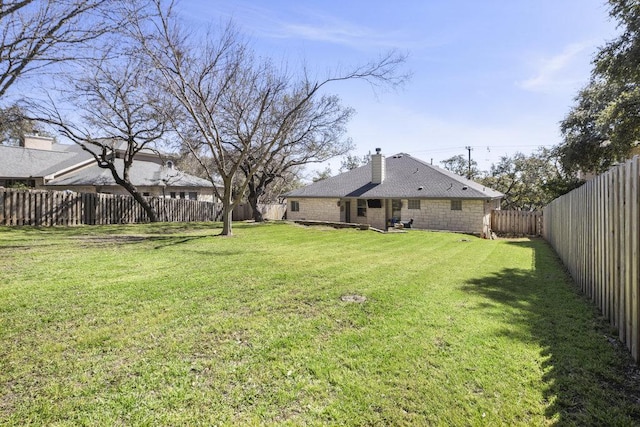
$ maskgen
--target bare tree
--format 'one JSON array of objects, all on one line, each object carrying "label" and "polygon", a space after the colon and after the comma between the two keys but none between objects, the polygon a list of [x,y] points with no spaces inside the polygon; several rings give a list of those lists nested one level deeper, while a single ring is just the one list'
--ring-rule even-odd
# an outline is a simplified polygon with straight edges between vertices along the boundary
[{"label": "bare tree", "polygon": [[[169,91],[175,96],[186,119],[178,124],[177,129],[183,141],[196,156],[205,152],[211,163],[205,163],[204,157],[198,157],[208,176],[213,177],[216,171],[224,187],[216,192],[223,204],[223,235],[232,235],[231,212],[241,199],[255,174],[264,169],[270,154],[281,142],[294,140],[289,136],[298,129],[299,118],[310,105],[321,96],[321,89],[333,82],[358,79],[375,84],[400,84],[406,76],[397,76],[398,66],[405,60],[404,56],[393,52],[343,74],[331,75],[323,79],[312,79],[305,70],[298,79],[276,69],[270,61],[258,59],[230,25],[218,37],[206,36],[193,41],[172,16],[172,5],[164,9],[161,0],[156,0],[157,15],[152,25],[142,20],[135,26],[138,38],[160,72]],[[253,166],[245,175],[240,168],[248,162]]]},{"label": "bare tree", "polygon": [[[257,204],[273,183],[289,176],[289,172],[311,163],[318,163],[346,153],[353,147],[350,140],[343,137],[346,133],[346,123],[353,114],[353,110],[342,106],[338,97],[334,95],[325,95],[316,100],[311,100],[300,107],[298,113],[293,116],[291,126],[262,158],[256,158],[254,153],[250,153],[245,159],[240,168],[248,182],[247,189],[247,200],[253,211],[253,217],[256,222],[264,221],[262,215]],[[271,123],[278,125],[281,121],[274,117]]]},{"label": "bare tree", "polygon": [[[48,106],[31,105],[31,109],[37,113],[37,119],[55,127],[62,135],[80,146],[94,157],[99,167],[109,170],[115,182],[129,192],[143,208],[152,222],[157,222],[158,216],[150,203],[139,191],[131,179],[130,173],[136,156],[143,150],[152,149],[169,131],[170,116],[172,113],[171,100],[155,87],[149,69],[149,65],[133,55],[127,55],[123,58],[106,60],[110,55],[107,51],[103,60],[85,62],[85,73],[69,82],[70,88],[66,98],[63,103],[74,111],[74,116],[64,115],[54,102],[50,102]],[[122,153],[122,158],[118,158],[117,153]]]},{"label": "bare tree", "polygon": [[112,12],[121,3],[114,0],[15,0],[13,1],[0,1],[0,99],[4,97],[9,88],[22,77],[40,70],[50,65],[78,58],[90,52],[86,48],[97,39],[121,25],[122,20],[112,19],[118,15]]}]

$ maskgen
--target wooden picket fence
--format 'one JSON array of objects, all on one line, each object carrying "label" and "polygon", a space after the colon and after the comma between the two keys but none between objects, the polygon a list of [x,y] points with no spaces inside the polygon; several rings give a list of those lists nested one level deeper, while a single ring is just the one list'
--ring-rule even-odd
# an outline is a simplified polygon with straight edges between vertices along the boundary
[{"label": "wooden picket fence", "polygon": [[542,236],[543,223],[542,219],[543,215],[542,211],[526,211],[504,210],[493,210],[491,214],[491,231],[499,235],[522,236]]},{"label": "wooden picket fence", "polygon": [[639,260],[640,242],[640,194],[640,161],[637,156],[630,160],[589,181],[577,189],[551,202],[544,210],[543,236],[553,247],[582,291],[592,299],[619,334],[619,339],[624,342],[636,361],[640,361],[640,264]]},{"label": "wooden picket fence", "polygon": [[[260,209],[264,219],[271,220],[282,220],[286,214],[287,204],[258,204],[258,209]],[[233,211],[233,220],[238,221],[253,219],[253,212],[251,206],[247,203],[243,203],[236,206]]]},{"label": "wooden picket fence", "polygon": [[[12,226],[31,225],[35,226],[116,224],[149,222],[148,216],[132,196],[89,193],[78,193],[65,191],[0,189],[0,225]],[[215,221],[221,219],[221,204],[181,199],[169,199],[153,197],[149,199],[160,220],[166,222]]]}]

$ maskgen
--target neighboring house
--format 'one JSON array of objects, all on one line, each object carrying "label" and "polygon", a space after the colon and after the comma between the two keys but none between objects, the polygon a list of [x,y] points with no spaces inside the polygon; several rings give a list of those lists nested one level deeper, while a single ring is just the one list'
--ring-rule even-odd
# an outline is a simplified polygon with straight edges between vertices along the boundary
[{"label": "neighboring house", "polygon": [[[99,167],[93,156],[77,145],[57,144],[50,138],[35,136],[25,136],[21,146],[0,146],[0,186],[9,187],[20,184],[37,189],[66,190],[81,192],[117,194],[130,194],[115,182],[110,171]],[[136,157],[130,170],[130,179],[143,195],[170,198],[179,198],[206,201],[215,201],[213,186],[208,180],[183,173],[174,167],[173,157],[168,156],[164,160],[156,153],[150,150],[142,150]],[[124,147],[113,149],[116,164],[122,171],[123,161],[119,159]]]},{"label": "neighboring house", "polygon": [[405,154],[398,154],[386,159],[376,148],[376,154],[372,156],[369,164],[287,193],[289,205],[287,219],[364,223],[383,230],[397,222],[408,222],[413,219],[412,228],[457,231],[487,235],[489,231],[491,211],[499,208],[503,194],[443,169],[436,167]]}]

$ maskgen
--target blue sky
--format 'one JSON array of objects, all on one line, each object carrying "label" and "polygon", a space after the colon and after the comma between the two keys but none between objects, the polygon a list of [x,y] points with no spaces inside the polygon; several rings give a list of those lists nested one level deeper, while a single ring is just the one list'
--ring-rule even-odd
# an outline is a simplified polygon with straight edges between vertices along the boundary
[{"label": "blue sky", "polygon": [[[615,22],[611,21],[604,0],[477,0],[317,1],[229,1],[181,0],[178,6],[187,19],[217,25],[231,18],[249,38],[258,53],[286,63],[291,69],[304,62],[319,73],[364,62],[390,49],[398,49],[409,54],[405,68],[414,75],[401,90],[374,93],[365,82],[338,83],[329,89],[357,111],[349,126],[349,134],[356,146],[355,154],[365,154],[379,146],[385,154],[405,152],[435,164],[456,154],[467,154],[465,146],[473,147],[472,155],[482,169],[487,169],[503,155],[518,151],[530,153],[540,146],[553,146],[561,141],[558,123],[566,115],[578,90],[587,83],[591,69],[591,60],[597,48],[615,36]],[[337,160],[330,165],[335,173],[339,164]]]}]

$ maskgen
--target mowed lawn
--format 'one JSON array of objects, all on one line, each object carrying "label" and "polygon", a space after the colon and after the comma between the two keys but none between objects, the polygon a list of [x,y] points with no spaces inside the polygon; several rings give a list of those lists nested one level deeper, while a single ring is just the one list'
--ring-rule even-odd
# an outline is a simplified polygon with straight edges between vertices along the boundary
[{"label": "mowed lawn", "polygon": [[578,293],[549,246],[542,240],[489,241],[466,235],[417,231],[385,235],[369,231],[309,228],[283,223],[261,225],[237,224],[232,238],[217,237],[219,230],[209,224],[165,224],[41,229],[0,227],[0,425],[408,425],[631,425],[640,423],[640,381],[629,357],[588,301]]}]

